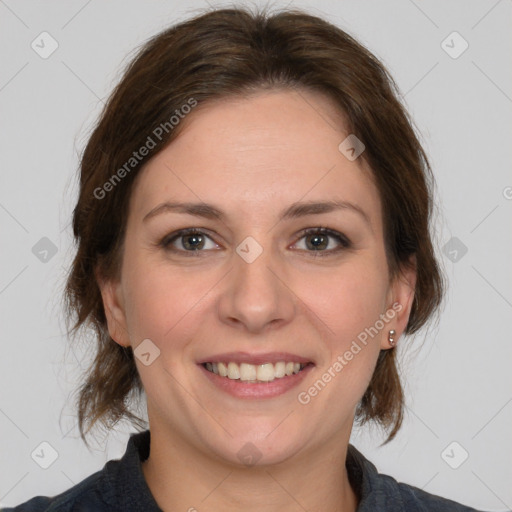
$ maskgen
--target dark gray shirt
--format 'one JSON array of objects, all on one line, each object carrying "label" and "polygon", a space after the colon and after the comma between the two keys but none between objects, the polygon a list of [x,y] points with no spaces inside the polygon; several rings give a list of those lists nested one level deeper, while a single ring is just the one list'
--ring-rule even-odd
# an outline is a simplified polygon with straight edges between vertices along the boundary
[{"label": "dark gray shirt", "polygon": [[[102,469],[58,496],[50,497],[36,497],[14,508],[5,509],[1,512],[96,512],[131,511],[161,512],[146,483],[140,463],[148,458],[150,446],[150,431],[143,432],[131,435],[124,456],[119,460],[108,461]],[[428,493],[420,489],[403,483],[399,483],[392,477],[378,473],[376,467],[361,454],[353,445],[348,445],[346,465],[350,482],[361,501],[356,512],[377,512],[381,511],[406,512],[479,512],[474,509]]]}]

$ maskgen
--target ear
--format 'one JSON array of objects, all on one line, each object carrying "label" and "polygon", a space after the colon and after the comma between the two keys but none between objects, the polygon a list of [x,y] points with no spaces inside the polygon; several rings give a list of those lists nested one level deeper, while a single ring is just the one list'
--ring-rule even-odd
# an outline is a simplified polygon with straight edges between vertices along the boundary
[{"label": "ear", "polygon": [[403,265],[400,271],[391,284],[387,299],[387,304],[386,311],[393,311],[396,313],[386,326],[386,330],[381,340],[381,349],[387,349],[391,348],[388,338],[388,333],[390,329],[395,331],[394,337],[397,342],[404,332],[407,326],[414,298],[417,275],[416,255],[412,255],[407,265]]},{"label": "ear", "polygon": [[126,317],[124,303],[124,299],[120,280],[107,280],[102,278],[97,270],[95,272],[96,280],[100,289],[109,333],[112,339],[120,345],[125,347],[130,346],[130,342],[127,329]]}]

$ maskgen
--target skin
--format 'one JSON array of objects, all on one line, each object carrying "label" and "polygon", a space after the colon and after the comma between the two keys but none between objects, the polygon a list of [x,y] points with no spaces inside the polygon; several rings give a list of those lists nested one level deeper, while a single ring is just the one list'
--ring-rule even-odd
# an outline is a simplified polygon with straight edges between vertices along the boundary
[{"label": "skin", "polygon": [[[147,398],[151,438],[151,455],[142,467],[149,488],[162,510],[257,511],[356,511],[358,499],[349,482],[344,464],[356,407],[371,378],[380,349],[389,349],[388,330],[395,329],[397,340],[406,328],[414,293],[415,273],[410,270],[391,282],[385,255],[380,197],[362,158],[350,162],[337,148],[348,134],[343,128],[343,119],[328,98],[313,92],[275,90],[210,103],[189,114],[181,134],[146,165],[137,178],[130,202],[120,280],[100,281],[110,334],[119,345],[136,347],[148,337],[161,352],[149,367],[136,360]],[[299,386],[278,397],[254,400],[233,397],[215,387],[196,365],[202,357],[231,351],[258,352],[287,351],[307,358],[316,364]],[[403,308],[306,406],[296,398],[326,372],[365,328],[373,326],[380,315],[391,309],[394,302]],[[348,208],[279,221],[279,213],[294,202],[350,201],[362,208],[368,219]],[[223,221],[169,211],[143,221],[146,214],[161,203],[171,201],[211,203],[226,213]],[[179,238],[165,250],[158,242],[182,228],[201,228],[207,236],[202,250],[186,252]],[[333,229],[348,237],[352,246],[334,252],[341,244],[330,236],[323,257],[308,244],[316,235],[303,236],[303,229],[321,227]],[[264,250],[254,262],[248,263],[236,253],[236,247],[250,235]],[[258,448],[261,458],[249,468],[236,455],[247,442]]]}]

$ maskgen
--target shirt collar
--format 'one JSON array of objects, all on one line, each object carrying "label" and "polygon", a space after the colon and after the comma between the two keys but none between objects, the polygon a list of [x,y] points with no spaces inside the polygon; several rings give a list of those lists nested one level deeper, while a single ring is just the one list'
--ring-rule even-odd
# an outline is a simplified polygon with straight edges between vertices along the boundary
[{"label": "shirt collar", "polygon": [[359,505],[356,512],[372,512],[376,510],[391,510],[395,512],[406,512],[405,506],[401,498],[401,494],[396,480],[391,477],[379,473],[374,464],[364,457],[365,456],[349,443],[347,453],[346,466],[349,480],[359,498]]},{"label": "shirt collar", "polygon": [[141,463],[148,458],[150,445],[150,430],[131,435],[124,455],[120,461],[111,461],[106,464],[105,469],[106,477],[101,491],[104,498],[114,510],[143,510],[147,512],[162,512],[151,493],[144,476]]},{"label": "shirt collar", "polygon": [[[130,436],[125,454],[120,461],[109,461],[105,467],[106,476],[101,491],[104,498],[112,507],[122,510],[132,510],[135,504],[139,509],[149,512],[162,512],[152,495],[143,475],[141,463],[148,458],[150,447],[150,431],[146,430]],[[393,478],[379,474],[375,466],[360,453],[353,445],[349,444],[347,451],[346,466],[349,480],[359,499],[359,505],[356,512],[372,512],[385,506],[388,499],[392,499],[393,512],[406,512],[397,483]]]}]

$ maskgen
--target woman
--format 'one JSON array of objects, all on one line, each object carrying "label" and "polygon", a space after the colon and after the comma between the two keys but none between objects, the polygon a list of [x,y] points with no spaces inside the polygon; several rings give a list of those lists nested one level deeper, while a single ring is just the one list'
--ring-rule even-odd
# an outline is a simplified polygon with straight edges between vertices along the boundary
[{"label": "woman", "polygon": [[131,436],[125,455],[56,498],[38,497],[12,510],[51,511],[92,510],[187,510],[458,511],[475,510],[383,476],[349,441],[353,423],[374,421],[387,429],[389,442],[402,423],[404,400],[394,350],[402,335],[416,333],[438,309],[444,286],[429,235],[432,177],[427,158],[396,95],[394,83],[377,59],[343,31],[316,17],[292,10],[272,15],[225,8],[204,14],[162,32],[142,48],[112,95],[82,156],[79,198],[72,222],[78,247],[66,289],[70,312],[76,315],[75,331],[92,322],[97,335],[96,358],[80,394],[78,413],[82,438],[97,424],[110,428],[124,416],[144,427],[129,405],[142,391],[146,397],[149,429]]}]

